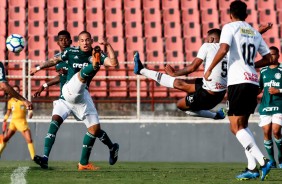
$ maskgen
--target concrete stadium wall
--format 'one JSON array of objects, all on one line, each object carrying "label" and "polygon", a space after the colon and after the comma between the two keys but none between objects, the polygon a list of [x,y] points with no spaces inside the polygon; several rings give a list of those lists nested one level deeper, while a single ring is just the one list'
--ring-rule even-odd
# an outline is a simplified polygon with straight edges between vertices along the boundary
[{"label": "concrete stadium wall", "polygon": [[[114,142],[120,143],[119,161],[160,161],[199,162],[245,162],[246,160],[243,149],[236,139],[229,130],[229,125],[227,122],[211,123],[175,123],[177,122],[164,123],[162,121],[154,123],[120,123],[102,122],[102,127],[108,134]],[[67,123],[63,124],[58,132],[56,141],[50,156],[50,160],[66,160],[79,161],[80,157],[83,137],[86,131],[84,124],[80,122]],[[0,160],[30,160],[26,143],[19,132],[10,140]],[[43,154],[44,138],[49,128],[49,123],[36,123],[30,123],[30,125],[36,150],[39,155]],[[100,161],[107,161],[109,155],[108,148],[97,139],[91,154],[91,160]],[[250,123],[250,128],[254,134],[256,140],[263,153],[266,153],[263,144],[263,139],[262,132],[256,123]]]}]

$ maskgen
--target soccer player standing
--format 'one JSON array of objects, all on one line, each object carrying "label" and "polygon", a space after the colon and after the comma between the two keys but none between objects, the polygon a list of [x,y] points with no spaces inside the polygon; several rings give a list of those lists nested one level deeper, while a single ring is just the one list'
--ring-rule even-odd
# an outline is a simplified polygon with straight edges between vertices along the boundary
[{"label": "soccer player standing", "polygon": [[[35,154],[35,152],[33,142],[31,137],[31,133],[26,119],[27,110],[25,105],[24,102],[13,97],[9,99],[8,104],[7,111],[4,117],[3,124],[6,124],[9,117],[12,112],[12,117],[7,132],[4,136],[0,143],[0,155],[1,155],[7,144],[7,143],[10,139],[15,133],[17,131],[21,132],[27,143],[30,156],[33,161]],[[20,93],[20,89],[19,86],[14,86],[13,89],[18,93]],[[32,117],[32,112],[31,110],[28,114],[28,118],[31,119]],[[7,130],[2,130],[5,131]]]},{"label": "soccer player standing", "polygon": [[278,153],[278,167],[282,169],[282,138],[281,134],[282,118],[282,77],[281,79],[282,73],[282,67],[278,65],[281,64],[278,62],[279,54],[279,48],[272,46],[270,49],[270,53],[274,62],[270,66],[262,68],[260,72],[260,78],[259,82],[260,86],[260,90],[263,90],[263,94],[259,108],[260,117],[260,121],[259,126],[262,127],[264,135],[264,146],[267,152],[270,159],[273,163],[272,167],[276,168],[276,164],[274,156],[273,144],[272,137],[272,132],[273,134],[275,143],[277,147]]},{"label": "soccer player standing", "polygon": [[[244,148],[248,161],[248,167],[244,172],[236,177],[239,180],[255,178],[259,177],[259,172],[256,166],[256,159],[262,168],[261,180],[264,180],[271,168],[272,162],[265,158],[256,144],[253,136],[248,127],[248,121],[249,117],[254,111],[257,104],[257,96],[259,88],[258,77],[255,68],[262,67],[270,64],[272,60],[268,47],[262,38],[261,34],[257,31],[244,20],[247,18],[247,5],[241,1],[233,1],[230,5],[230,14],[231,22],[223,26],[220,41],[220,47],[212,63],[206,72],[204,76],[206,80],[210,80],[209,77],[213,69],[229,51],[227,67],[228,67],[227,73],[228,97],[229,107],[228,116],[230,123],[230,129]],[[258,51],[262,55],[262,59],[254,63],[254,57]]]}]

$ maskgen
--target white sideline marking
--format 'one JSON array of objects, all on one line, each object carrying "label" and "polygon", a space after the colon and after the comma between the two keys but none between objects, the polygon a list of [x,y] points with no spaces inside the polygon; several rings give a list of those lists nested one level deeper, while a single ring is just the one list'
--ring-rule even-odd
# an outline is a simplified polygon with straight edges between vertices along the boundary
[{"label": "white sideline marking", "polygon": [[28,167],[17,167],[19,168],[15,169],[11,175],[11,184],[25,184],[27,183],[25,177],[25,175],[27,171],[30,168]]}]

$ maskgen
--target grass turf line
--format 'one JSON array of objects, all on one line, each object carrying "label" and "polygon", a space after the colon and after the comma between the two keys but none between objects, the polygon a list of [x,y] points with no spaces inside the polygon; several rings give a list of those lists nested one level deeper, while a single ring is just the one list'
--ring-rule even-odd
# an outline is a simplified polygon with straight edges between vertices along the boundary
[{"label": "grass turf line", "polygon": [[[120,184],[148,184],[154,183],[155,184],[180,184],[184,183],[193,184],[217,184],[236,183],[240,182],[235,179],[235,176],[244,170],[245,164],[241,163],[194,163],[172,162],[167,163],[159,162],[118,162],[115,166],[110,166],[105,162],[95,162],[95,165],[100,166],[102,170],[96,171],[77,171],[77,162],[50,162],[48,171],[40,168],[32,162],[26,161],[0,161],[0,178],[1,184],[10,183],[10,177],[14,169],[20,166],[22,167],[26,166],[30,167],[25,176],[28,184],[35,184],[42,183],[46,184],[50,183],[54,184],[58,183],[62,184],[91,183],[107,184],[111,183]],[[278,184],[282,183],[281,173],[282,169],[273,169],[269,175],[268,179],[263,183],[268,184]],[[259,179],[248,181],[248,184],[254,184],[260,181]]]}]

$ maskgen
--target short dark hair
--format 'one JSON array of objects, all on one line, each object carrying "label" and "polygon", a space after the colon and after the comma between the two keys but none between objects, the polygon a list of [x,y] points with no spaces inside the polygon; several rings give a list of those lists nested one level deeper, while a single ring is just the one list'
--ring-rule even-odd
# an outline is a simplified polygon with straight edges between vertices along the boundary
[{"label": "short dark hair", "polygon": [[91,39],[91,34],[87,31],[83,31],[79,33],[78,37],[82,34],[88,34]]},{"label": "short dark hair", "polygon": [[220,37],[221,33],[221,30],[216,28],[212,29],[210,29],[207,33],[208,35],[215,34]]},{"label": "short dark hair", "polygon": [[71,38],[70,34],[67,30],[63,30],[59,32],[57,36],[59,37],[59,36],[63,35],[69,37],[67,38]]},{"label": "short dark hair", "polygon": [[246,3],[239,0],[235,0],[237,1],[233,1],[230,5],[230,14],[232,14],[234,18],[237,18],[243,21],[247,18],[248,14],[247,16],[247,7]]},{"label": "short dark hair", "polygon": [[271,50],[275,50],[278,55],[279,53],[279,49],[277,48],[278,47],[272,46],[268,48]]}]

